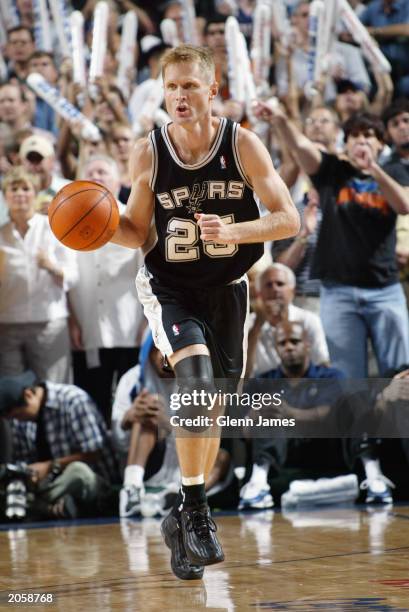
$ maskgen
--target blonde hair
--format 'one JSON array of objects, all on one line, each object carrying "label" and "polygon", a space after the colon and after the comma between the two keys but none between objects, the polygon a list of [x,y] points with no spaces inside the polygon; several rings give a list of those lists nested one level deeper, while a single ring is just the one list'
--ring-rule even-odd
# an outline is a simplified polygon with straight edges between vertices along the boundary
[{"label": "blonde hair", "polygon": [[28,184],[32,186],[37,194],[40,188],[39,177],[30,173],[22,166],[17,166],[11,168],[4,176],[1,183],[1,186],[3,193],[12,185],[17,184]]},{"label": "blonde hair", "polygon": [[174,64],[188,63],[189,62],[198,64],[209,77],[209,82],[213,82],[215,79],[215,65],[212,51],[208,48],[185,44],[184,44],[167,50],[162,56],[160,62],[163,77],[168,66]]}]

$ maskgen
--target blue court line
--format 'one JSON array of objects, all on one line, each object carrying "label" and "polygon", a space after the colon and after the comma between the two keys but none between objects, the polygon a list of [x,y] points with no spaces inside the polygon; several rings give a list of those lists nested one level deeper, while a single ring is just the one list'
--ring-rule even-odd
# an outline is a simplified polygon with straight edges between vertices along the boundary
[{"label": "blue court line", "polygon": [[51,521],[25,522],[4,523],[0,524],[0,531],[16,530],[21,529],[27,530],[34,529],[42,529],[65,526],[64,527],[87,525],[99,525],[116,523],[120,522],[118,517],[106,517],[104,518],[94,518],[74,519],[76,520],[68,519],[55,520]]}]

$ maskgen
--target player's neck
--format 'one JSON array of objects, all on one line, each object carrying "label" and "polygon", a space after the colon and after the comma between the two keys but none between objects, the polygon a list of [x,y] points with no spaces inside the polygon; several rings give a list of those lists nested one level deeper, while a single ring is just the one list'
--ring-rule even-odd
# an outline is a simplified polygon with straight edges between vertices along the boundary
[{"label": "player's neck", "polygon": [[170,135],[179,157],[185,163],[191,164],[200,162],[208,153],[213,143],[216,136],[220,121],[218,118],[209,117],[205,120],[191,125],[177,125],[173,124],[170,128]]}]

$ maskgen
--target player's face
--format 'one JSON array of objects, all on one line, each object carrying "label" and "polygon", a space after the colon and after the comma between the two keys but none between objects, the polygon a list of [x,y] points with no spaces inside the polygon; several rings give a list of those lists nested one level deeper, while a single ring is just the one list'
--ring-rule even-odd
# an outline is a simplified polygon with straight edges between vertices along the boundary
[{"label": "player's face", "polygon": [[205,117],[210,115],[210,111],[211,107],[210,102],[217,92],[217,87],[216,83],[210,83],[207,74],[203,70],[199,63],[193,62],[185,62],[178,64],[171,64],[166,69],[164,77],[164,86],[166,109],[173,121],[178,124],[194,123]]},{"label": "player's face", "polygon": [[391,139],[393,144],[398,147],[407,146],[409,143],[409,112],[403,112],[389,120],[387,125],[388,133]]}]

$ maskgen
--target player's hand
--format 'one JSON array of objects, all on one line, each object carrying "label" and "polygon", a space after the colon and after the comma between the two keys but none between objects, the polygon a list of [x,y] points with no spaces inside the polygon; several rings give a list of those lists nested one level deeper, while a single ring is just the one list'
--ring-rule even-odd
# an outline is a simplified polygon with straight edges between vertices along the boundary
[{"label": "player's hand", "polygon": [[234,224],[226,224],[218,215],[212,214],[195,213],[195,218],[200,229],[200,238],[205,242],[213,242],[219,244],[234,244],[235,242],[233,231]]}]

